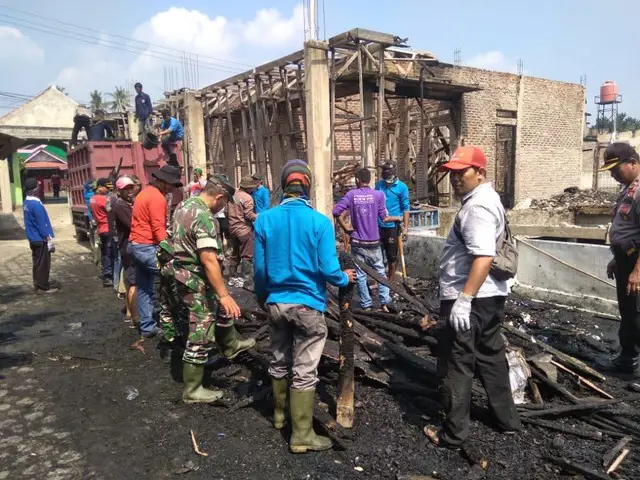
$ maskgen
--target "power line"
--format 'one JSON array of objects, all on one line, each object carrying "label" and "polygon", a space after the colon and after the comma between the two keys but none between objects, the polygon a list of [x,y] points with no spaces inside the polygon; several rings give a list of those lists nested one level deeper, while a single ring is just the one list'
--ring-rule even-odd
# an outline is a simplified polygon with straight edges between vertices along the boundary
[{"label": "power line", "polygon": [[[128,37],[116,34],[105,32],[80,25],[56,19],[49,17],[26,11],[2,5],[0,5],[0,8],[35,17],[87,31],[100,34],[107,33],[108,36],[122,39],[127,41],[141,44],[147,46],[151,46],[165,50],[171,50],[183,54],[189,54],[196,55],[195,53],[162,45],[155,44],[138,40]],[[211,59],[217,62],[237,65],[244,68],[246,67],[250,68],[253,66],[248,64],[206,55],[198,55],[199,57]]]},{"label": "power line", "polygon": [[[0,17],[7,17],[17,19],[6,23],[11,26],[25,28],[60,37],[105,47],[127,53],[146,56],[176,63],[183,63],[183,58],[172,54],[147,50],[117,42],[110,40],[100,42],[87,35],[37,23],[0,13]],[[219,66],[209,62],[199,62],[203,68],[235,74],[242,70],[237,67],[231,67]],[[113,45],[106,43],[111,42]]]}]

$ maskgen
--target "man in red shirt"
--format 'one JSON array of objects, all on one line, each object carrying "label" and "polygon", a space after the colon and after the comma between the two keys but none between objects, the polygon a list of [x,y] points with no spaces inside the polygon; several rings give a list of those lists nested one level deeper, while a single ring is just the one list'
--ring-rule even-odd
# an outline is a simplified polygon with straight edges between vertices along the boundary
[{"label": "man in red shirt", "polygon": [[175,187],[182,187],[180,169],[169,165],[164,165],[161,169],[151,174],[153,179],[150,185],[146,187],[138,194],[133,205],[128,251],[131,255],[136,269],[137,298],[140,321],[140,330],[143,337],[153,337],[162,332],[153,318],[153,305],[156,279],[159,272],[158,267],[157,252],[159,243],[167,237],[166,229],[168,204],[165,195]]},{"label": "man in red shirt", "polygon": [[93,218],[97,225],[97,231],[100,239],[101,249],[101,262],[103,285],[105,287],[113,287],[113,269],[114,257],[112,237],[110,231],[107,210],[107,195],[112,188],[112,183],[106,178],[99,178],[96,183],[96,191],[90,202],[90,206]]}]

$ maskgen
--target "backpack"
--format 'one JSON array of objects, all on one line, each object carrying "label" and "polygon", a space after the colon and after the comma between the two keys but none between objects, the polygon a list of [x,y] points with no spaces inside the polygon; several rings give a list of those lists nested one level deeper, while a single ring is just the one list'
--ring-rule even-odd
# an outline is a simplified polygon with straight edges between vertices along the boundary
[{"label": "backpack", "polygon": [[[505,214],[504,217],[504,229],[496,241],[496,255],[492,263],[489,273],[493,278],[499,281],[505,281],[516,277],[518,262],[518,252],[515,240],[509,228],[509,222]],[[453,227],[454,233],[460,242],[464,244],[464,240],[459,230],[456,221]]]}]

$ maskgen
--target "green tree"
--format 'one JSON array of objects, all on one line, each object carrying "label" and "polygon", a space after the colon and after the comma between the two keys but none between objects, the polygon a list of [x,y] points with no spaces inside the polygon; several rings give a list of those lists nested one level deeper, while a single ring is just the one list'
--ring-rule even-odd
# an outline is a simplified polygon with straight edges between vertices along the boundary
[{"label": "green tree", "polygon": [[56,85],[56,89],[62,93],[65,93],[63,94],[68,95],[66,87],[60,86],[61,85]]},{"label": "green tree", "polygon": [[115,90],[111,93],[107,93],[113,100],[108,104],[112,112],[124,113],[130,108],[131,104],[131,98],[129,92],[123,87],[115,87]]},{"label": "green tree", "polygon": [[96,90],[94,90],[90,92],[90,106],[93,111],[94,111],[98,109],[103,109],[105,106],[105,104],[102,93]]},{"label": "green tree", "polygon": [[[628,115],[624,112],[618,112],[616,119],[616,128],[618,132],[632,131],[640,129],[640,119],[635,118]],[[606,119],[599,119],[596,123],[596,127],[600,130],[605,131],[612,132],[613,128],[613,121]]]}]

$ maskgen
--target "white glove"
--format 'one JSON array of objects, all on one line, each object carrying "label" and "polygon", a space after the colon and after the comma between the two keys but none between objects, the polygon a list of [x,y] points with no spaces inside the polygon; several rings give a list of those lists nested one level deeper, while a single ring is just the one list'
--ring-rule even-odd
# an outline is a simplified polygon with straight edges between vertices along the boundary
[{"label": "white glove", "polygon": [[53,240],[52,238],[47,241],[48,252],[53,253],[55,252],[55,245]]},{"label": "white glove", "polygon": [[449,323],[455,332],[468,331],[471,327],[470,316],[473,297],[462,293],[460,293],[453,306],[449,318]]}]

